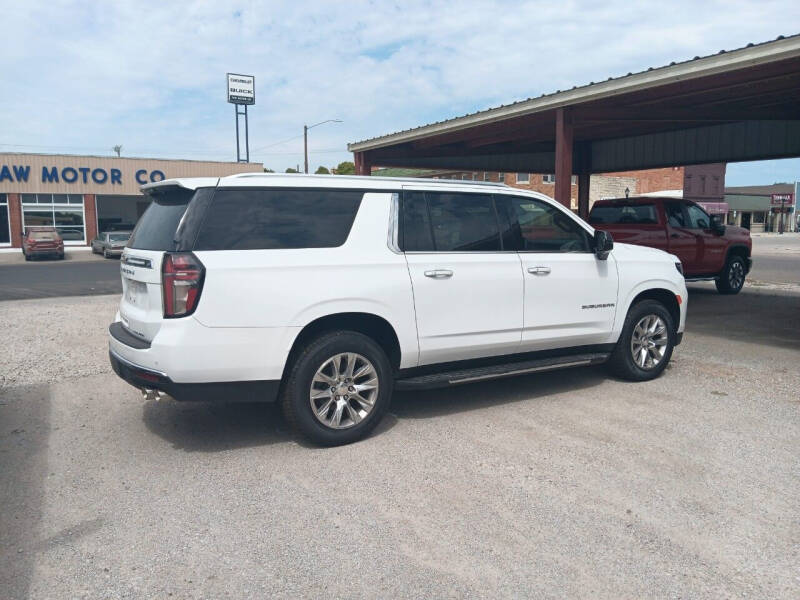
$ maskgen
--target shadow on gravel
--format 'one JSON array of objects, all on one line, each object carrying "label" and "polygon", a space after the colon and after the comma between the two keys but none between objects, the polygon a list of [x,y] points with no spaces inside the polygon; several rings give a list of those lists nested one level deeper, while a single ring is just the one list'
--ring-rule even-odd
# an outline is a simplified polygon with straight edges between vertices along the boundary
[{"label": "shadow on gravel", "polygon": [[192,452],[214,452],[233,449],[267,445],[290,441],[293,437],[280,412],[278,404],[247,403],[204,403],[178,402],[170,399],[146,402],[143,411],[143,422],[150,431],[172,444],[174,448]]},{"label": "shadow on gravel", "polygon": [[765,289],[757,291],[746,289],[737,295],[725,296],[718,294],[714,287],[691,285],[689,289],[689,297],[686,336],[690,336],[694,333],[717,337],[733,341],[752,343],[795,350],[800,350],[800,295],[784,293],[771,293]]},{"label": "shadow on gravel", "polygon": [[36,561],[36,552],[41,549],[36,542],[43,510],[45,481],[47,474],[47,451],[50,428],[51,397],[49,387],[44,385],[0,389],[0,598],[21,599],[27,597]]},{"label": "shadow on gravel", "polygon": [[391,410],[399,419],[407,418],[422,419],[499,406],[505,404],[527,401],[536,401],[545,396],[571,391],[584,390],[601,384],[610,377],[603,366],[577,368],[499,379],[489,382],[469,384],[434,390],[417,392],[398,392],[394,395]]}]

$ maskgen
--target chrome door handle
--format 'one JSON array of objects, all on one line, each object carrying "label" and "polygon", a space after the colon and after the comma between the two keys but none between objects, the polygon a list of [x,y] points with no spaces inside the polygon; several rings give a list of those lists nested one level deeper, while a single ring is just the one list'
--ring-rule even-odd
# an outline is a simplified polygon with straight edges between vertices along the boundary
[{"label": "chrome door handle", "polygon": [[552,268],[541,266],[535,267],[530,267],[526,270],[531,274],[541,276],[550,274]]},{"label": "chrome door handle", "polygon": [[452,277],[453,271],[445,269],[438,269],[434,270],[430,270],[423,272],[426,277],[437,279],[443,279]]}]

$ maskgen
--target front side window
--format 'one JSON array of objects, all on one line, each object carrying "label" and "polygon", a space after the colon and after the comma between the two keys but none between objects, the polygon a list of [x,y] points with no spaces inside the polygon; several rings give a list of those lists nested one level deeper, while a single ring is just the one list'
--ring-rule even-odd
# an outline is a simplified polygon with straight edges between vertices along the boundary
[{"label": "front side window", "polygon": [[341,190],[300,190],[296,189],[234,190],[221,189],[216,192],[198,234],[195,249],[204,250],[297,249],[302,248],[329,248],[341,246],[347,239],[363,195],[363,191]]},{"label": "front side window", "polygon": [[687,211],[689,219],[689,228],[696,229],[708,229],[710,226],[710,217],[698,206],[690,203],[687,207]]},{"label": "front side window", "polygon": [[673,227],[678,227],[683,228],[687,227],[687,223],[682,204],[678,202],[665,203],[665,211],[667,216],[668,224]]},{"label": "front side window", "polygon": [[532,252],[590,252],[589,234],[576,221],[558,209],[541,200],[531,198],[513,197],[511,201],[512,205],[512,217],[518,222],[522,250]]}]

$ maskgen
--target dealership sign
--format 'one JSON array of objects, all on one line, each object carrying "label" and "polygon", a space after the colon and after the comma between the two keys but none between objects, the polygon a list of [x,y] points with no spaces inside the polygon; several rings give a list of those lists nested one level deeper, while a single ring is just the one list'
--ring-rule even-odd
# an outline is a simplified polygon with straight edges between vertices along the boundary
[{"label": "dealership sign", "polygon": [[[105,184],[116,185],[123,185],[124,172],[120,169],[114,168],[109,169],[80,166],[71,166],[59,167],[43,166],[40,173],[33,172],[30,165],[10,165],[2,164],[0,168],[0,184],[6,181],[20,183],[34,182],[38,180],[43,183],[87,184],[91,183],[101,185]],[[134,181],[140,185],[165,180],[165,174],[159,170],[138,169],[132,173]]]},{"label": "dealership sign", "polygon": [[254,76],[229,73],[227,75],[227,102],[242,105],[255,105]]},{"label": "dealership sign", "polygon": [[776,206],[780,207],[785,206],[792,206],[794,203],[794,194],[791,193],[787,194],[772,194],[770,202],[771,206]]}]

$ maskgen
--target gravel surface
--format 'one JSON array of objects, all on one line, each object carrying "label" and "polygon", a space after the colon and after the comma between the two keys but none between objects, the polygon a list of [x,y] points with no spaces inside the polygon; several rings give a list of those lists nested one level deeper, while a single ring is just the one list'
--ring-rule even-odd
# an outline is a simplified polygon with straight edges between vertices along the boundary
[{"label": "gravel surface", "polygon": [[0,389],[7,386],[57,382],[66,378],[111,372],[107,354],[107,327],[113,320],[120,301],[119,295],[110,295],[0,302],[0,328],[3,338],[11,341],[0,354]]},{"label": "gravel surface", "polygon": [[[397,394],[389,415],[370,439],[344,448],[312,449],[295,439],[273,407],[231,402],[218,405],[142,402],[139,394],[107,371],[105,329],[116,308],[116,297],[0,303],[0,329],[14,328],[14,350],[0,367],[7,383],[0,396],[0,598],[388,598],[534,597],[665,598],[800,598],[800,395],[800,295],[752,288],[735,297],[720,297],[710,285],[691,285],[688,331],[668,370],[656,381],[636,385],[609,379],[601,368],[577,369],[422,393]],[[43,340],[20,323],[32,323],[47,332]]]}]

